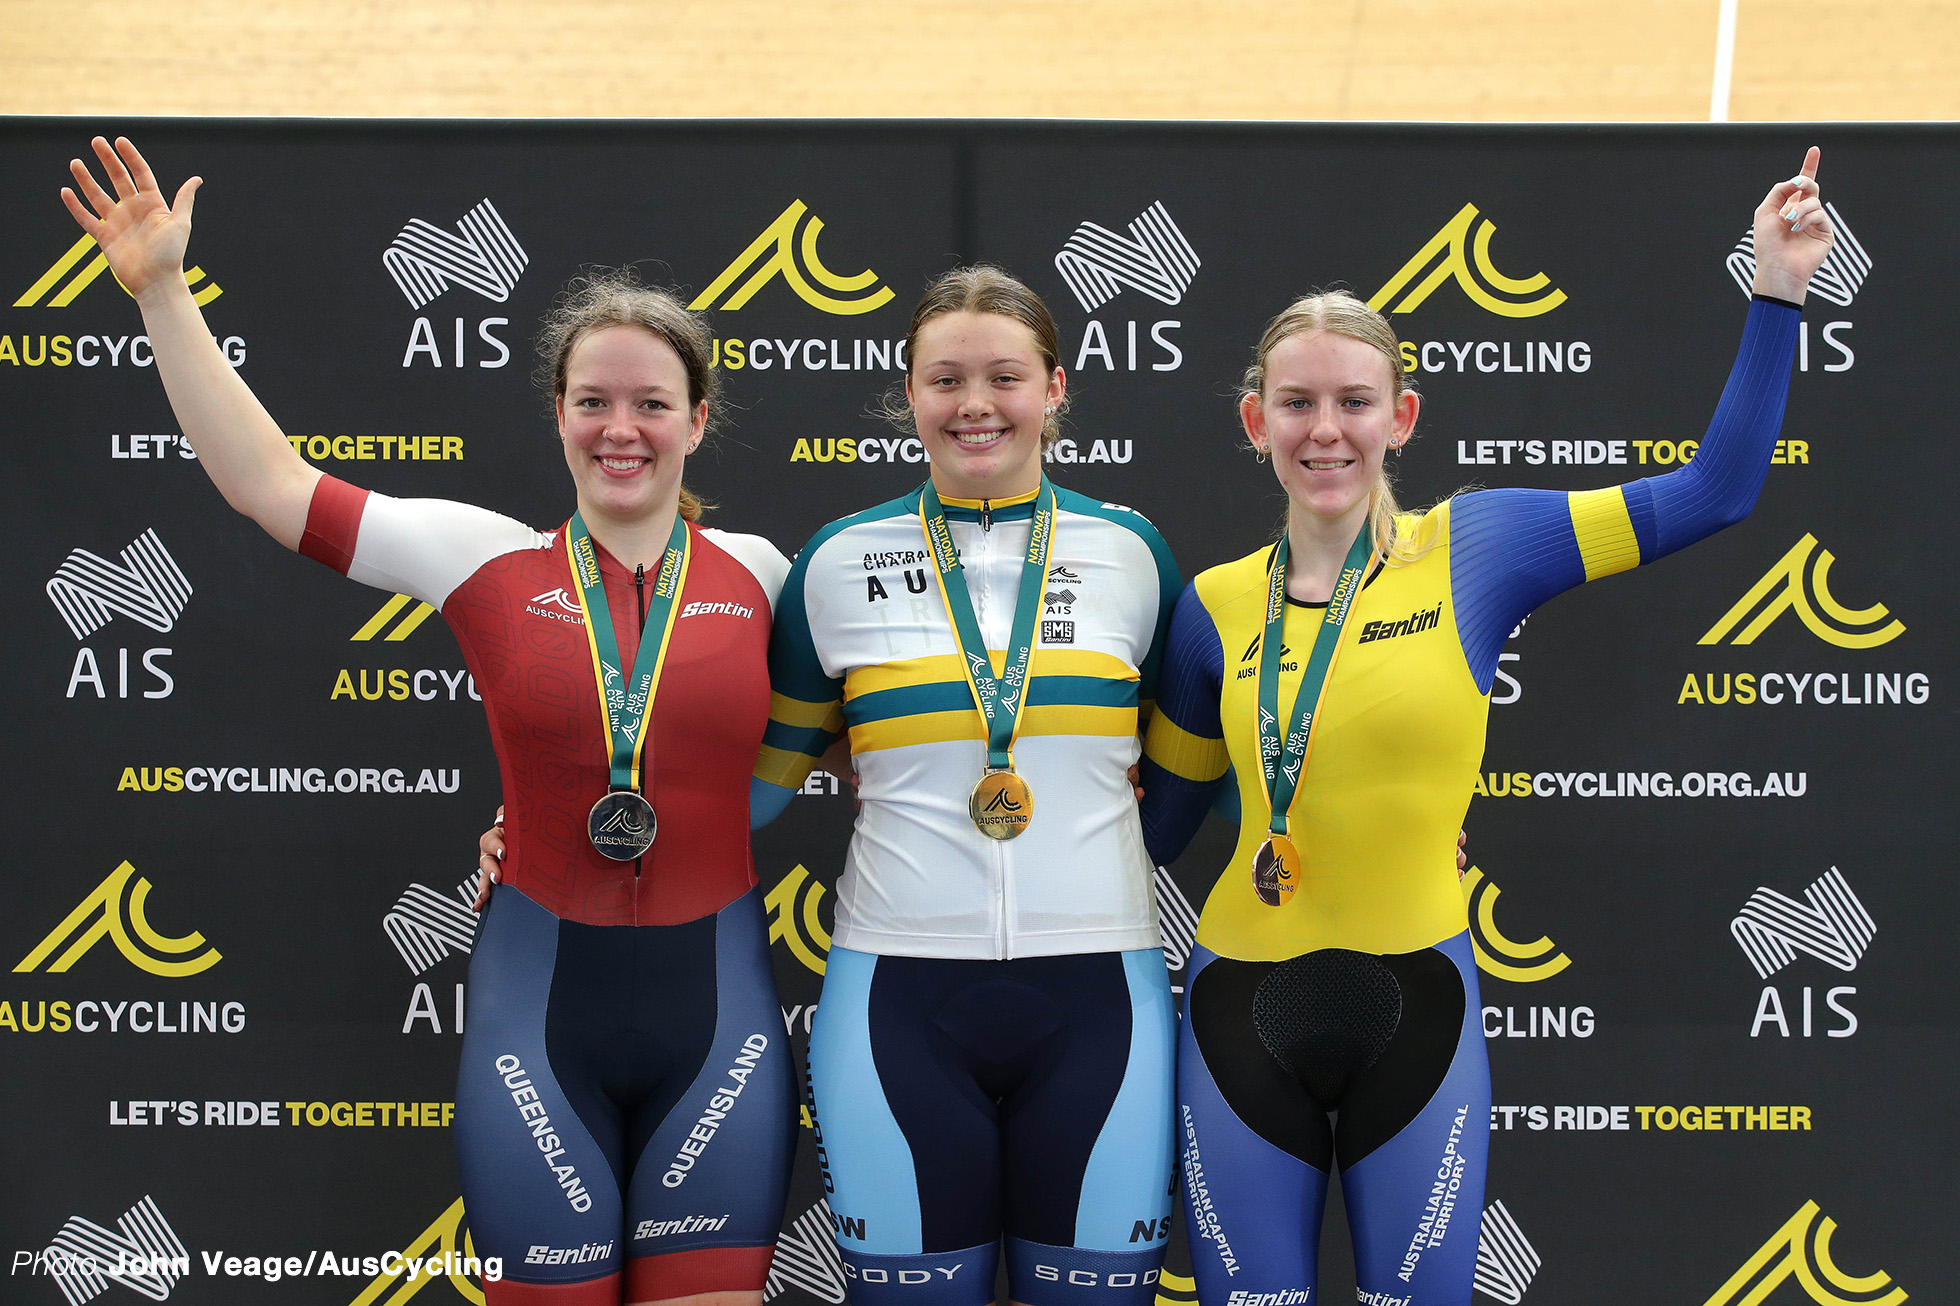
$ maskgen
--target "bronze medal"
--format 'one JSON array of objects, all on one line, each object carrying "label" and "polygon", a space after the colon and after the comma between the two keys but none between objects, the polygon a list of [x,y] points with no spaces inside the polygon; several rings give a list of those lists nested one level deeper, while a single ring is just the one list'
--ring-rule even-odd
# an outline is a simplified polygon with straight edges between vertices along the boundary
[{"label": "bronze medal", "polygon": [[1270,907],[1279,907],[1289,900],[1299,886],[1302,869],[1300,854],[1291,840],[1284,835],[1270,834],[1255,854],[1252,867],[1253,886],[1261,901]]},{"label": "bronze medal", "polygon": [[970,818],[982,834],[996,840],[1010,840],[1026,830],[1032,818],[1032,792],[1027,782],[1011,769],[993,769],[986,772],[973,788],[969,801]]}]

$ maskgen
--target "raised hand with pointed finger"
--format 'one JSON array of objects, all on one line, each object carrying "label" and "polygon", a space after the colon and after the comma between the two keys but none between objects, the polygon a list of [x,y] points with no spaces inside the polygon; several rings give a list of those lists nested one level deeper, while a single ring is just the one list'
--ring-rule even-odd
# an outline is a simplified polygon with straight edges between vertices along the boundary
[{"label": "raised hand with pointed finger", "polygon": [[1813,146],[1808,150],[1798,175],[1773,187],[1754,214],[1754,244],[1756,259],[1754,292],[1802,305],[1810,279],[1828,255],[1835,237],[1830,217],[1824,210],[1816,177],[1822,150]]}]

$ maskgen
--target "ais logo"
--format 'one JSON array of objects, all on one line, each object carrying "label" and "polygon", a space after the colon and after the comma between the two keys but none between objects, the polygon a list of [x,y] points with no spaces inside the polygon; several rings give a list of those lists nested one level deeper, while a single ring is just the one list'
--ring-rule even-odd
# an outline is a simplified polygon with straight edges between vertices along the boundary
[{"label": "ais logo", "polygon": [[[832,315],[853,316],[871,312],[894,299],[894,291],[879,284],[879,275],[870,268],[846,277],[830,271],[817,253],[817,240],[825,225],[799,198],[791,203],[689,306],[691,310],[714,308],[736,312],[779,275],[806,304]],[[819,291],[818,286],[850,297],[842,298]]]},{"label": "ais logo", "polygon": [[1703,646],[1726,642],[1748,646],[1785,612],[1794,611],[1805,626],[1820,639],[1842,648],[1869,649],[1888,643],[1906,630],[1881,602],[1855,611],[1837,600],[1830,591],[1827,577],[1836,558],[1808,532],[1731,608],[1697,642]]},{"label": "ais logo", "polygon": [[[1872,260],[1833,203],[1826,203],[1824,207],[1832,222],[1835,238],[1822,264],[1811,280],[1809,293],[1843,308],[1851,305],[1873,266]],[[1752,295],[1756,265],[1752,229],[1745,232],[1725,260],[1727,269],[1744,295]]]},{"label": "ais logo", "polygon": [[1847,973],[1853,972],[1877,933],[1873,919],[1835,866],[1806,889],[1803,903],[1767,887],[1757,887],[1731,924],[1731,932],[1760,978],[1769,979],[1803,952]]},{"label": "ais logo", "polygon": [[419,218],[410,220],[382,254],[382,263],[413,308],[419,310],[444,293],[454,283],[496,303],[506,302],[530,259],[489,199],[485,198],[456,223],[456,235]]},{"label": "ais logo", "polygon": [[[66,308],[109,268],[107,257],[97,249],[94,237],[84,235],[47,269],[12,305],[17,308]],[[193,289],[195,302],[201,306],[207,305],[224,293],[215,281],[209,281],[201,267],[194,267],[185,271],[186,282]],[[97,250],[93,258],[75,270],[91,250]]]},{"label": "ais logo", "polygon": [[827,1303],[842,1304],[847,1298],[847,1281],[835,1233],[833,1218],[826,1201],[820,1198],[815,1204],[787,1225],[778,1240],[765,1285],[765,1300],[775,1301],[790,1287],[800,1288]]},{"label": "ais logo", "polygon": [[1089,220],[1080,224],[1055,257],[1054,264],[1086,313],[1093,312],[1128,286],[1166,305],[1177,306],[1202,265],[1199,257],[1160,201],[1151,205],[1130,224],[1128,238]]},{"label": "ais logo", "polygon": [[1516,982],[1536,982],[1559,974],[1570,965],[1570,958],[1546,935],[1525,944],[1507,937],[1495,921],[1494,908],[1501,891],[1480,868],[1472,865],[1462,878],[1461,885],[1468,910],[1472,943],[1479,969],[1496,977]]},{"label": "ais logo", "polygon": [[1476,304],[1494,314],[1514,318],[1536,317],[1554,310],[1568,298],[1541,271],[1523,279],[1503,275],[1493,265],[1489,249],[1496,225],[1487,217],[1482,217],[1474,203],[1466,203],[1367,303],[1376,310],[1403,313],[1414,311],[1444,282],[1453,277],[1464,293]]},{"label": "ais logo", "polygon": [[122,551],[120,565],[80,547],[71,551],[45,586],[45,591],[77,639],[86,639],[121,614],[158,633],[170,633],[194,591],[187,578],[151,528]]},{"label": "ais logo", "polygon": [[119,1284],[153,1301],[167,1301],[176,1285],[190,1272],[190,1258],[183,1242],[147,1195],[118,1219],[115,1231],[80,1216],[68,1218],[39,1259],[71,1306],[81,1306],[106,1292],[110,1283]]},{"label": "ais logo", "polygon": [[13,968],[15,973],[30,973],[44,968],[49,973],[64,973],[106,936],[130,963],[154,975],[179,978],[201,972],[216,964],[222,955],[196,930],[179,938],[162,935],[147,920],[146,905],[152,886],[146,878],[136,877],[134,867],[125,860]]},{"label": "ais logo", "polygon": [[[456,222],[454,234],[420,218],[410,219],[383,252],[380,260],[412,308],[418,312],[456,285],[494,303],[506,303],[528,265],[530,257],[487,197]],[[430,318],[417,316],[401,364],[407,369],[423,358],[434,368],[443,368],[444,351]],[[508,365],[511,350],[493,329],[510,325],[508,317],[485,317],[476,322],[476,342],[496,351],[496,356],[478,356],[476,367],[494,369]],[[454,317],[452,366],[467,367],[471,349],[484,353],[469,341],[467,317]]]},{"label": "ais logo", "polygon": [[815,974],[824,975],[832,936],[820,921],[819,908],[827,888],[799,863],[773,887],[765,897],[765,906],[770,919],[770,942],[782,941],[793,956]]},{"label": "ais logo", "polygon": [[[1761,980],[1770,980],[1804,953],[1846,974],[1855,972],[1876,935],[1875,921],[1835,866],[1805,889],[1802,902],[1762,885],[1755,889],[1731,923],[1731,933]],[[1774,1026],[1781,1037],[1792,1037],[1792,1023],[1803,1038],[1814,1036],[1814,987],[1802,985],[1800,999],[1793,997],[1788,1005],[1776,984],[1767,984],[1762,990],[1750,1030],[1751,1038],[1759,1038],[1767,1027]],[[1827,989],[1823,1002],[1841,1023],[1824,1031],[1829,1038],[1847,1038],[1856,1034],[1860,1021],[1844,1001],[1859,994],[1856,986],[1842,985]]]},{"label": "ais logo", "polygon": [[1509,1306],[1518,1306],[1542,1264],[1541,1259],[1501,1200],[1494,1201],[1483,1211],[1474,1276],[1474,1288]]},{"label": "ais logo", "polygon": [[1838,1224],[1822,1214],[1816,1201],[1807,1201],[1703,1306],[1761,1306],[1785,1281],[1793,1279],[1817,1306],[1897,1306],[1909,1297],[1883,1269],[1864,1276],[1849,1275],[1836,1265],[1829,1246]]}]

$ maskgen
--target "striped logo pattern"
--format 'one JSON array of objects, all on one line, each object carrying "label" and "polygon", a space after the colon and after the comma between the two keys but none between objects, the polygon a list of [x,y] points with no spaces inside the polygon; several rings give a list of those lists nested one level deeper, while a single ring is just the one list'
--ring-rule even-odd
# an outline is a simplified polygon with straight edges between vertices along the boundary
[{"label": "striped logo pattern", "polygon": [[[71,1306],[80,1306],[106,1291],[111,1282],[120,1284],[153,1301],[166,1301],[182,1275],[171,1262],[189,1256],[185,1247],[158,1210],[152,1198],[147,1195],[118,1220],[118,1233],[79,1216],[70,1218],[55,1235],[45,1254],[50,1274]],[[142,1274],[131,1271],[131,1262],[143,1269]]]},{"label": "striped logo pattern", "polygon": [[1483,1212],[1474,1276],[1474,1288],[1509,1306],[1518,1306],[1541,1264],[1541,1258],[1525,1237],[1501,1201],[1495,1201]]},{"label": "striped logo pattern", "polygon": [[84,639],[110,622],[119,613],[158,633],[170,632],[193,592],[189,581],[153,531],[148,529],[121,553],[121,565],[82,549],[72,551],[46,585],[46,592],[77,639]]},{"label": "striped logo pattern", "polygon": [[1202,262],[1160,201],[1151,205],[1130,225],[1128,238],[1091,221],[1080,224],[1054,259],[1055,265],[1085,311],[1092,312],[1128,286],[1167,305],[1179,304]]},{"label": "striped logo pattern", "polygon": [[471,953],[478,917],[472,908],[481,875],[479,871],[456,887],[456,902],[419,883],[412,883],[384,917],[383,928],[412,973],[419,976],[453,951]]},{"label": "striped logo pattern", "polygon": [[1797,901],[1766,887],[1757,887],[1731,924],[1731,931],[1761,979],[1767,979],[1804,952],[1846,973],[1854,970],[1875,935],[1875,923],[1835,866],[1804,891],[1805,903]]},{"label": "striped logo pattern", "polygon": [[840,1304],[846,1300],[846,1279],[827,1202],[822,1199],[797,1218],[779,1238],[766,1281],[764,1301],[774,1300],[793,1286],[829,1303]]},{"label": "striped logo pattern", "polygon": [[[1873,267],[1871,259],[1833,204],[1827,202],[1824,207],[1833,224],[1835,235],[1832,247],[1810,282],[1810,292],[1831,303],[1849,307]],[[1756,264],[1753,233],[1747,230],[1726,259],[1726,266],[1745,295],[1752,294]]]},{"label": "striped logo pattern", "polygon": [[411,219],[384,252],[381,260],[413,308],[420,309],[446,291],[451,284],[460,285],[494,302],[505,302],[530,259],[487,197],[456,223],[460,237],[420,219]]},{"label": "striped logo pattern", "polygon": [[1194,945],[1198,922],[1197,914],[1189,900],[1166,869],[1159,867],[1154,870],[1153,881],[1163,950],[1168,970],[1182,969],[1187,963]]}]

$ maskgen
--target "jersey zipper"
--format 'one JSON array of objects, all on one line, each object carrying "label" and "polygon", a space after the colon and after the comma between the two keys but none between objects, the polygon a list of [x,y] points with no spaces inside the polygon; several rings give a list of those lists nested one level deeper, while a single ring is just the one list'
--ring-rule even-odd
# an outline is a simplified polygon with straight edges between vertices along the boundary
[{"label": "jersey zipper", "polygon": [[[1008,847],[1004,841],[988,840],[994,868],[997,909],[996,959],[1007,959],[1013,955],[1012,899]],[[974,589],[983,629],[994,597],[994,584],[999,580],[992,556],[990,500],[983,499],[980,517],[983,537],[975,551],[979,556],[975,559],[985,580]]]},{"label": "jersey zipper", "polygon": [[[646,603],[644,589],[645,570],[644,563],[636,564],[635,582],[636,604],[640,642],[644,642],[646,626]],[[645,797],[646,779],[645,755],[643,750],[640,780],[640,793]],[[642,872],[644,854],[635,858],[636,893],[638,880]],[[648,703],[646,711],[651,714],[652,704]],[[647,727],[650,733],[651,727],[650,720]],[[634,660],[638,660],[638,649]]]}]

